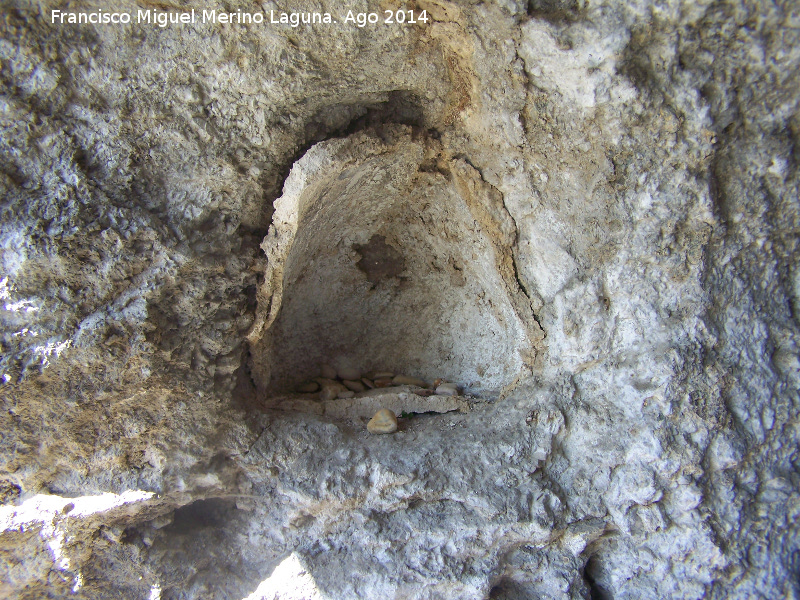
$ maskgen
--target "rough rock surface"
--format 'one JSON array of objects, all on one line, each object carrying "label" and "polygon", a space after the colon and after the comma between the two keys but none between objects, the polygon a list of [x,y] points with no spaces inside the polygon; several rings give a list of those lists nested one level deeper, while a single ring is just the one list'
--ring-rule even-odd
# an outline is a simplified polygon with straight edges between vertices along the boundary
[{"label": "rough rock surface", "polygon": [[[0,598],[493,598],[768,598],[800,596],[800,429],[800,247],[800,23],[795,2],[499,0],[488,2],[423,0],[390,8],[426,9],[430,22],[399,26],[111,25],[53,26],[46,18],[56,1],[4,0],[0,13]],[[451,381],[490,400],[462,412],[417,415],[395,434],[375,437],[349,416],[274,408],[276,396],[311,378],[324,360],[334,371],[388,369]],[[253,4],[253,10],[326,10],[339,15],[337,2]],[[122,1],[117,10],[165,9],[167,4]],[[353,10],[383,14],[383,5],[363,0]],[[72,2],[71,10],[108,9],[102,2]],[[180,10],[230,7],[190,0]]]}]

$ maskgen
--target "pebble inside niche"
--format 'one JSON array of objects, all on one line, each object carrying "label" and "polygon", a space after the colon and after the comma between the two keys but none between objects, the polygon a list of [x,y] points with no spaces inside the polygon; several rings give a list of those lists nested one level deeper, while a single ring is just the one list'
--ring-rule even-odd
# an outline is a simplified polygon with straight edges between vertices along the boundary
[{"label": "pebble inside niche", "polygon": [[276,203],[273,222],[262,246],[268,260],[263,286],[259,289],[257,319],[249,335],[253,377],[260,390],[268,396],[290,392],[320,373],[320,365],[326,363],[337,369],[388,370],[432,381],[440,377],[457,384],[466,392],[490,398],[526,371],[535,348],[543,336],[530,311],[530,304],[515,280],[511,250],[516,232],[497,191],[482,181],[480,174],[465,161],[443,157],[440,142],[398,124],[316,144],[294,166]]}]

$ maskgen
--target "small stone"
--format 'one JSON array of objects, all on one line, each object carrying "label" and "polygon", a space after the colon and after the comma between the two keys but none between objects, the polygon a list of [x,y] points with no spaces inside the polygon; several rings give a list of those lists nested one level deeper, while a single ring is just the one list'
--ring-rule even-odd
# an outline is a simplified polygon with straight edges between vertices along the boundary
[{"label": "small stone", "polygon": [[320,394],[320,399],[324,401],[331,400],[337,397],[339,393],[347,391],[347,389],[340,382],[325,378],[316,378],[315,381],[320,384],[322,390]]},{"label": "small stone", "polygon": [[371,389],[375,388],[375,385],[370,379],[366,378],[362,378],[361,381],[367,388]]},{"label": "small stone", "polygon": [[458,396],[458,389],[456,384],[450,383],[443,383],[436,387],[435,391],[437,395],[448,396]]},{"label": "small stone", "polygon": [[426,382],[418,378],[408,376],[404,375],[396,375],[392,380],[393,385],[408,385],[420,387],[426,387]]},{"label": "small stone", "polygon": [[300,393],[313,393],[319,391],[320,386],[317,382],[312,381],[301,384],[296,390]]},{"label": "small stone", "polygon": [[323,378],[332,380],[336,378],[337,374],[336,370],[328,364],[322,364],[320,367],[320,373]]},{"label": "small stone", "polygon": [[396,415],[391,410],[385,409],[380,409],[367,424],[367,428],[370,433],[377,434],[392,433],[398,430],[398,423]]},{"label": "small stone", "polygon": [[409,390],[405,387],[401,386],[389,386],[385,387],[367,390],[358,395],[364,397],[373,397],[384,396],[388,394],[398,394],[407,392]]},{"label": "small stone", "polygon": [[388,387],[388,386],[392,385],[392,379],[390,378],[378,378],[380,379],[375,379],[374,382],[375,387],[380,388]]},{"label": "small stone", "polygon": [[346,390],[348,391],[343,391],[338,393],[337,396],[338,399],[344,399],[353,398],[355,394],[355,392],[351,390]]},{"label": "small stone", "polygon": [[437,378],[433,383],[434,390],[437,387],[446,381],[442,378]]},{"label": "small stone", "polygon": [[337,370],[338,377],[343,380],[357,380],[361,378],[361,374],[359,370],[354,368],[346,367],[342,367]]},{"label": "small stone", "polygon": [[350,390],[357,393],[365,391],[366,387],[361,381],[349,380],[345,380],[341,383]]},{"label": "small stone", "polygon": [[434,390],[428,389],[422,388],[424,389],[419,389],[413,390],[413,393],[418,396],[424,397],[428,397],[434,394]]}]

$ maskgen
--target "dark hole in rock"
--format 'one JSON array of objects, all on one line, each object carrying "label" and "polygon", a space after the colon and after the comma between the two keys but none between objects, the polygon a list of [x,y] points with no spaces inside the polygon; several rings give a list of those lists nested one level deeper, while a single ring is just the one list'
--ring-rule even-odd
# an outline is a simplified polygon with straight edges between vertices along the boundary
[{"label": "dark hole in rock", "polygon": [[583,576],[589,587],[591,600],[609,600],[613,597],[601,583],[604,575],[602,564],[596,556],[591,556],[587,562],[583,570]]},{"label": "dark hole in rock", "polygon": [[230,512],[236,510],[234,501],[223,499],[214,498],[210,499],[199,500],[175,510],[173,522],[165,528],[165,532],[182,534],[187,533],[203,528],[218,528],[225,524],[229,518]]},{"label": "dark hole in rock", "polygon": [[493,586],[489,593],[488,600],[526,600],[531,597],[528,590],[524,587],[509,579],[505,579]]}]

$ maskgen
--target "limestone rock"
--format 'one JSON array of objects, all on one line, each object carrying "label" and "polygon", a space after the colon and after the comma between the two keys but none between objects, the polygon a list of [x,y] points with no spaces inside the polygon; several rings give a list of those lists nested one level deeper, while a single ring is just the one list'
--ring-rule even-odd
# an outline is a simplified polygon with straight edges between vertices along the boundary
[{"label": "limestone rock", "polygon": [[457,396],[459,392],[456,384],[450,383],[442,383],[436,387],[435,392],[437,395],[448,396]]},{"label": "limestone rock", "polygon": [[320,399],[324,401],[336,398],[340,393],[348,391],[346,387],[337,381],[321,377],[314,380],[321,386]]},{"label": "limestone rock", "polygon": [[470,411],[470,405],[465,399],[457,397],[439,396],[423,397],[408,391],[401,390],[366,396],[360,396],[345,400],[337,399],[329,401],[323,403],[323,414],[328,417],[339,419],[370,418],[379,408],[388,408],[397,414],[408,413],[438,413],[461,412],[465,413]]},{"label": "limestone rock", "polygon": [[384,387],[368,389],[363,392],[358,394],[361,397],[376,397],[391,393],[400,393],[408,391],[409,388],[406,386],[393,386],[389,385]]},{"label": "limestone rock", "polygon": [[393,385],[410,385],[424,388],[427,385],[425,381],[421,379],[404,375],[396,375],[392,380]]},{"label": "limestone rock", "polygon": [[[317,24],[269,26],[271,3],[240,3],[243,13],[264,11],[266,23],[131,24],[55,24],[42,6],[98,6],[104,3],[7,0],[0,21],[0,123],[0,545],[3,598],[396,598],[518,599],[523,598],[782,598],[796,596],[800,535],[797,448],[800,437],[800,237],[800,100],[796,2],[566,1],[357,3],[364,13],[403,8],[403,25]],[[421,396],[391,381],[399,373],[457,381],[489,402],[458,396]],[[362,427],[381,408],[412,414],[397,437],[369,437]],[[345,399],[336,367],[350,365],[386,386]],[[297,382],[323,374],[319,397],[296,394]],[[410,9],[427,11],[429,22],[408,23]],[[139,2],[143,9],[203,3]]]},{"label": "limestone rock", "polygon": [[350,390],[354,392],[361,392],[365,391],[366,387],[362,381],[357,381],[345,380],[341,383]]},{"label": "limestone rock", "polygon": [[379,409],[367,424],[367,428],[370,433],[379,434],[394,433],[398,428],[398,423],[396,415],[391,410],[385,409]]},{"label": "limestone rock", "polygon": [[284,411],[290,411],[304,413],[308,414],[323,415],[325,410],[324,405],[318,401],[295,397],[289,398],[277,398],[273,400],[273,404],[274,408]]}]

